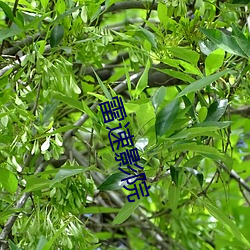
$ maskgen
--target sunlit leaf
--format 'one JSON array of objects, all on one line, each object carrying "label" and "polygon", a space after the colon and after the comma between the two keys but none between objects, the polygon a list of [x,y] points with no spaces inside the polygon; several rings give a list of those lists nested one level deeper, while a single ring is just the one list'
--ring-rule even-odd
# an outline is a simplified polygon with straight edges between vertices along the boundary
[{"label": "sunlit leaf", "polygon": [[5,3],[2,1],[0,1],[0,8],[2,8],[6,16],[12,21],[14,20],[14,16],[12,11],[10,7]]},{"label": "sunlit leaf", "polygon": [[169,187],[168,192],[168,203],[170,207],[172,210],[176,210],[180,196],[180,189],[172,182]]},{"label": "sunlit leaf", "polygon": [[158,5],[157,9],[158,17],[161,23],[166,24],[168,19],[167,12],[167,7],[165,3],[161,2],[159,2]]},{"label": "sunlit leaf", "polygon": [[229,70],[224,70],[220,72],[219,72],[201,79],[194,82],[189,85],[182,91],[176,96],[179,97],[180,97],[189,93],[197,91],[209,85],[217,80],[224,75],[230,72]]},{"label": "sunlit leaf", "polygon": [[191,63],[192,65],[196,66],[198,62],[200,55],[195,51],[188,49],[180,47],[172,47],[168,49],[171,53],[172,52],[175,57],[179,58]]},{"label": "sunlit leaf", "polygon": [[26,178],[26,187],[24,191],[26,192],[35,191],[40,191],[49,188],[51,184],[51,180],[46,179],[41,177],[31,176]]},{"label": "sunlit leaf", "polygon": [[136,200],[135,202],[131,202],[127,201],[118,213],[114,219],[112,223],[113,224],[120,224],[124,222],[135,210],[139,205],[145,197],[142,199]]},{"label": "sunlit leaf", "polygon": [[68,177],[76,175],[80,173],[85,172],[86,168],[82,167],[78,167],[68,166],[69,167],[64,166],[64,167],[60,169],[54,178],[51,183],[51,185],[53,185],[58,182],[60,182],[66,178],[68,178]]},{"label": "sunlit leaf", "polygon": [[66,227],[68,226],[69,222],[67,224],[67,222],[58,230],[57,230],[53,236],[54,237],[51,237],[49,241],[44,245],[43,250],[47,250],[51,249],[52,246],[54,242],[59,236],[61,234],[62,234]]},{"label": "sunlit leaf", "polygon": [[96,78],[102,89],[107,99],[111,100],[112,98],[112,96],[105,85],[100,78],[96,73],[95,71],[94,71]]},{"label": "sunlit leaf", "polygon": [[43,250],[43,248],[48,241],[47,240],[45,236],[43,235],[41,235],[37,246],[36,249],[37,250]]},{"label": "sunlit leaf", "polygon": [[0,168],[0,182],[5,189],[12,194],[14,194],[16,191],[18,187],[18,181],[16,177],[12,172],[7,169],[3,168]]},{"label": "sunlit leaf", "polygon": [[205,69],[206,75],[210,75],[220,69],[220,68],[223,64],[225,53],[222,49],[218,49],[209,54],[205,61]]},{"label": "sunlit leaf", "polygon": [[148,73],[150,65],[150,61],[148,60],[145,68],[144,71],[141,76],[137,84],[134,96],[135,96],[136,99],[142,91],[147,87],[148,83]]},{"label": "sunlit leaf", "polygon": [[63,94],[57,93],[55,91],[54,95],[55,99],[56,99],[62,102],[67,104],[72,107],[77,109],[83,112],[85,112],[85,111],[81,102],[73,98],[71,98],[67,96],[61,95]]},{"label": "sunlit leaf", "polygon": [[8,241],[9,243],[10,250],[21,250],[21,248],[20,248],[10,240]]},{"label": "sunlit leaf", "polygon": [[97,206],[92,206],[90,207],[85,207],[81,209],[81,213],[84,214],[95,214],[112,213],[116,213],[120,211],[120,209],[118,208],[107,207]]},{"label": "sunlit leaf", "polygon": [[151,98],[154,109],[157,111],[157,109],[160,105],[164,99],[166,92],[166,88],[163,86],[161,86],[155,93],[152,98]]}]

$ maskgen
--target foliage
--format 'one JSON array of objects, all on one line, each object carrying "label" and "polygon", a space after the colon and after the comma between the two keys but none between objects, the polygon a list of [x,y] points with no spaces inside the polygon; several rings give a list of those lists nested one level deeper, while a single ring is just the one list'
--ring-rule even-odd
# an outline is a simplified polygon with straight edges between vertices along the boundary
[{"label": "foliage", "polygon": [[[249,95],[249,50],[250,46],[248,1],[183,0],[159,1],[78,0],[39,1],[31,0],[0,1],[0,87],[0,130],[1,134],[0,151],[0,221],[1,225],[0,242],[1,249],[207,249],[250,249],[249,215],[250,193],[249,179],[250,171],[248,167],[250,142],[249,137],[250,118]],[[105,124],[98,104],[110,100],[117,95],[122,97],[127,116],[122,125],[129,123],[135,146],[139,151],[142,165],[150,188],[148,197],[142,197],[134,202],[127,202],[128,191],[124,189],[122,180],[127,175],[118,171],[119,165],[110,146],[107,127],[117,127],[120,122],[116,120]]]}]

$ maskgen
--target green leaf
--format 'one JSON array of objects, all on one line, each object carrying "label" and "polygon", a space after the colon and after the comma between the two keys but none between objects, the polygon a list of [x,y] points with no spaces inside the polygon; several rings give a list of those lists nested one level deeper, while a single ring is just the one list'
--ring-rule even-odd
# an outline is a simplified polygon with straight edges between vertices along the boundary
[{"label": "green leaf", "polygon": [[219,121],[220,119],[224,114],[226,110],[228,104],[228,100],[226,99],[221,99],[223,100],[216,101],[209,106],[208,111],[207,118],[206,116],[205,122],[210,121]]},{"label": "green leaf", "polygon": [[55,232],[53,236],[45,245],[42,250],[47,250],[51,249],[52,246],[54,242],[65,229],[68,225],[70,223],[68,222],[66,223],[67,222],[63,222],[65,223],[61,228]]},{"label": "green leaf", "polygon": [[14,21],[14,17],[13,13],[11,9],[7,4],[2,1],[0,1],[0,8],[2,8],[6,16],[12,21]]},{"label": "green leaf", "polygon": [[137,200],[134,202],[129,202],[128,200],[120,210],[114,219],[112,223],[113,225],[116,224],[120,224],[122,223],[132,214],[142,201],[143,200],[145,199],[145,197],[142,199]]},{"label": "green leaf", "polygon": [[[189,109],[188,110],[187,112],[192,119],[196,120],[196,116],[195,114],[193,104],[192,106],[191,102],[187,96],[182,96],[183,102],[184,100],[185,108]],[[177,89],[180,94],[181,90],[179,86],[176,86]]]},{"label": "green leaf", "polygon": [[[210,146],[204,145],[197,145],[197,144],[193,142],[191,143],[187,143],[187,145],[185,148],[185,150],[196,152],[215,161],[223,161],[227,166],[231,167],[232,163],[230,163],[231,158],[229,157],[225,154],[221,153],[215,148]],[[179,152],[184,150],[184,148],[177,144],[178,145],[176,145],[172,147],[170,152],[174,153],[175,152]],[[183,145],[185,146],[185,142]]]},{"label": "green leaf", "polygon": [[71,98],[67,96],[65,96],[57,92],[54,92],[53,97],[58,100],[66,104],[67,104],[72,107],[83,112],[85,112],[85,109],[83,107],[82,102],[79,101],[75,99]]},{"label": "green leaf", "polygon": [[214,131],[220,128],[216,127],[192,127],[187,129],[186,129],[176,134],[171,136],[170,139],[188,139],[193,138],[195,137],[204,135],[205,136],[207,132]]},{"label": "green leaf", "polygon": [[205,119],[207,115],[208,109],[204,106],[202,106],[198,112],[198,117],[200,122],[203,122]]},{"label": "green leaf", "polygon": [[12,194],[14,194],[16,191],[18,187],[18,181],[16,177],[12,172],[7,169],[3,168],[0,168],[0,182],[4,188],[5,189]]},{"label": "green leaf", "polygon": [[101,87],[107,99],[111,100],[112,98],[112,97],[105,85],[96,73],[94,70],[95,77],[96,75],[97,80]]},{"label": "green leaf", "polygon": [[64,27],[60,24],[59,24],[55,26],[54,27],[51,32],[50,41],[50,43],[51,47],[55,47],[60,43],[63,38],[64,32]]},{"label": "green leaf", "polygon": [[123,186],[121,179],[128,177],[126,176],[128,175],[123,173],[123,172],[120,172],[112,174],[99,186],[98,185],[98,189],[103,191],[106,190],[117,190],[122,188]]},{"label": "green leaf", "polygon": [[10,240],[8,241],[10,249],[11,250],[23,250],[20,248],[16,245]]},{"label": "green leaf", "polygon": [[[236,39],[236,40],[240,47],[247,56],[250,57],[250,43],[249,41],[239,28],[234,24],[232,24],[232,34]],[[243,75],[243,72],[242,73]]]},{"label": "green leaf", "polygon": [[55,100],[52,100],[51,103],[50,103],[46,105],[45,103],[44,108],[42,114],[42,124],[46,124],[50,119],[53,115],[56,109],[58,108],[59,102]]},{"label": "green leaf", "polygon": [[146,41],[145,40],[149,41],[152,47],[154,48],[158,47],[157,46],[155,39],[155,35],[151,32],[150,31],[139,26],[139,31],[136,32],[136,35],[139,35],[142,39],[142,40]]},{"label": "green leaf", "polygon": [[221,222],[226,229],[234,236],[239,240],[246,246],[249,248],[250,248],[250,243],[240,231],[233,221],[228,218],[223,212],[211,204],[200,199],[203,203],[210,214],[214,217],[220,222]]},{"label": "green leaf", "polygon": [[158,88],[154,95],[153,95],[151,99],[153,106],[156,112],[158,108],[164,99],[166,92],[166,87],[162,86],[159,88]]},{"label": "green leaf", "polygon": [[180,60],[179,61],[179,65],[183,67],[184,68],[184,72],[187,73],[188,73],[200,76],[201,77],[203,77],[203,75],[197,66],[193,66],[193,65],[187,62]]},{"label": "green leaf", "polygon": [[43,8],[46,9],[49,2],[49,0],[42,0],[40,1]]},{"label": "green leaf", "polygon": [[189,85],[177,95],[177,98],[187,94],[193,92],[197,91],[203,88],[217,80],[224,75],[232,71],[228,70],[224,70],[220,72],[219,72],[201,79],[194,82]]},{"label": "green leaf", "polygon": [[246,37],[242,32],[236,25],[237,24],[232,23],[232,35],[235,37],[241,38],[243,40],[247,42],[248,42],[248,41]]},{"label": "green leaf", "polygon": [[6,219],[8,219],[9,216],[15,213],[22,212],[24,212],[24,209],[22,208],[16,209],[7,207],[5,211],[1,211],[0,214],[0,222],[3,223],[4,223]]},{"label": "green leaf", "polygon": [[218,46],[208,39],[207,39],[203,41],[200,40],[199,43],[198,41],[200,49],[203,54],[208,55],[213,51],[217,49],[218,47]]},{"label": "green leaf", "polygon": [[195,176],[199,183],[201,187],[202,187],[204,179],[204,177],[202,173],[193,168],[186,167],[185,169],[193,175]]},{"label": "green leaf", "polygon": [[46,17],[50,17],[52,12],[50,10],[48,13],[47,11],[44,15],[40,16],[41,15],[37,16],[34,16],[36,17],[29,15],[26,11],[25,15],[23,12],[22,14],[29,20],[30,20],[32,21],[28,23],[24,28],[25,31],[27,31],[31,29],[37,29],[37,28]]},{"label": "green leaf", "polygon": [[238,44],[245,54],[249,57],[250,57],[250,50],[249,52],[250,48],[250,43],[244,36],[244,39],[243,39],[239,37],[235,37],[236,40]]},{"label": "green leaf", "polygon": [[82,101],[82,106],[88,116],[94,120],[95,118],[96,120],[96,114],[88,107],[87,103],[83,100]]},{"label": "green leaf", "polygon": [[107,207],[97,206],[93,206],[89,207],[83,207],[80,212],[83,214],[94,214],[111,213],[115,213],[120,211],[120,209],[118,208]]},{"label": "green leaf", "polygon": [[48,242],[45,236],[43,235],[41,235],[37,246],[36,249],[37,250],[43,250],[43,248],[46,244]]},{"label": "green leaf", "polygon": [[107,98],[102,95],[91,92],[87,92],[87,94],[94,96],[100,100],[104,102],[108,100]]},{"label": "green leaf", "polygon": [[218,121],[203,121],[205,122],[195,124],[195,125],[192,126],[195,127],[217,127],[217,129],[220,129],[225,128],[232,124],[232,122],[230,121],[216,122]]},{"label": "green leaf", "polygon": [[174,184],[176,183],[171,182],[168,190],[168,203],[170,208],[174,211],[177,209],[178,202],[180,197],[180,189]]},{"label": "green leaf", "polygon": [[200,28],[201,32],[202,32],[213,42],[220,48],[232,54],[238,55],[242,57],[246,57],[246,55],[237,42],[236,38],[232,36],[229,36],[225,34],[221,31],[216,29],[208,29]]},{"label": "green leaf", "polygon": [[156,117],[155,127],[156,135],[157,136],[161,136],[165,134],[174,122],[178,113],[179,108],[179,104],[178,99],[175,99],[159,112],[159,113]]},{"label": "green leaf", "polygon": [[168,49],[175,57],[179,58],[191,63],[192,65],[196,66],[198,62],[200,55],[200,54],[195,51],[189,49],[178,47],[173,47]]},{"label": "green leaf", "polygon": [[177,167],[170,166],[170,172],[171,178],[175,185],[178,186],[179,174],[179,172],[182,170],[179,168],[175,168]]},{"label": "green leaf", "polygon": [[195,81],[195,79],[187,74],[182,72],[171,69],[162,69],[156,68],[156,70],[166,74],[173,77],[181,80],[184,81],[191,83],[191,82]]},{"label": "green leaf", "polygon": [[191,168],[192,166],[192,169],[195,165],[195,167],[199,165],[200,163],[204,158],[202,155],[195,155],[195,156],[186,161],[184,165],[185,169],[187,166],[187,168]]},{"label": "green leaf", "polygon": [[142,74],[138,82],[135,90],[134,97],[137,98],[142,91],[147,87],[148,83],[148,73],[150,66],[150,61],[148,60],[146,64],[146,66],[143,73]]},{"label": "green leaf", "polygon": [[126,79],[127,81],[128,91],[131,96],[131,82],[128,68],[127,67],[125,61],[123,61],[123,63]]},{"label": "green leaf", "polygon": [[56,183],[60,182],[65,179],[71,176],[73,176],[86,171],[86,169],[82,167],[76,166],[77,167],[69,166],[65,165],[67,166],[65,166],[59,170],[55,177],[54,178],[51,183],[51,186],[55,184]]},{"label": "green leaf", "polygon": [[207,76],[210,75],[220,69],[220,68],[223,64],[224,61],[225,51],[221,49],[218,49],[209,54],[205,61],[205,72]]},{"label": "green leaf", "polygon": [[0,41],[2,41],[7,38],[14,36],[16,36],[23,32],[24,30],[19,28],[19,27],[15,25],[10,28],[4,29],[2,29],[0,31]]},{"label": "green leaf", "polygon": [[166,24],[167,24],[168,18],[167,14],[168,12],[166,4],[162,2],[159,2],[158,4],[157,11],[158,17],[161,23]]},{"label": "green leaf", "polygon": [[57,17],[55,21],[54,20],[53,25],[54,23],[58,23],[59,21],[63,19],[69,15],[70,15],[75,12],[79,10],[79,9],[83,7],[83,5],[81,4],[68,10],[63,13]]},{"label": "green leaf", "polygon": [[26,177],[26,187],[24,191],[25,192],[38,191],[43,190],[49,188],[51,184],[51,180],[46,179],[41,177],[33,176],[29,176],[31,177]]}]

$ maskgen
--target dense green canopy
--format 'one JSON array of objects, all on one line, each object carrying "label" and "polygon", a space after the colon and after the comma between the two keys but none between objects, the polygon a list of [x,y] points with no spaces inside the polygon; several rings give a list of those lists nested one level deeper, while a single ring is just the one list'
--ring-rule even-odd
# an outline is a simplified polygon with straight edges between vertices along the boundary
[{"label": "dense green canopy", "polygon": [[[250,153],[249,59],[250,55],[250,17],[248,1],[240,0],[219,1],[211,0],[164,0],[160,1],[78,0],[9,0],[0,2],[0,139],[0,250],[32,249],[37,250],[60,249],[136,249],[174,249],[187,250],[200,249],[239,250],[250,249],[250,171],[249,167]],[[133,195],[137,188],[139,194]]]}]

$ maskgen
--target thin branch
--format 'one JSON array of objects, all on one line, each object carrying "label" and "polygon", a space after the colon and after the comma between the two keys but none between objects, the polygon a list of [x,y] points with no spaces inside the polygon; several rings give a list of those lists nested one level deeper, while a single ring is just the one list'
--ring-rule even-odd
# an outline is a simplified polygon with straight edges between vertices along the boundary
[{"label": "thin branch", "polygon": [[17,69],[21,66],[20,65],[19,60],[21,61],[22,62],[24,61],[27,56],[25,55],[19,58],[20,59],[18,60],[16,60],[11,64],[4,67],[5,68],[0,69],[0,77],[2,76],[8,71],[12,69]]},{"label": "thin branch", "polygon": [[144,28],[146,24],[146,21],[148,21],[150,17],[152,10],[153,7],[155,3],[155,0],[153,0],[150,7],[149,11],[147,13],[146,19],[142,25],[142,28]]},{"label": "thin branch", "polygon": [[[9,234],[10,233],[13,226],[18,216],[16,213],[9,217],[9,218],[5,224],[0,235],[0,242],[6,238]],[[17,209],[19,209],[23,207],[31,194],[31,192],[27,192],[26,194],[25,192],[17,202],[14,208]],[[48,162],[44,162],[36,169],[35,174],[37,174],[44,171],[44,170],[48,164]]]},{"label": "thin branch", "polygon": [[41,85],[41,80],[38,84],[37,95],[36,94],[36,99],[33,109],[33,114],[36,115],[36,113],[38,105],[40,95]]},{"label": "thin branch", "polygon": [[[22,62],[26,59],[27,55],[25,55],[19,58],[19,59],[14,61],[13,63],[6,66],[0,70],[0,77],[4,75],[7,71],[14,69],[14,70],[19,68],[21,66],[20,63],[21,62]],[[50,51],[51,48],[50,45],[46,45],[45,47],[45,51],[44,51],[45,53]]]},{"label": "thin branch", "polygon": [[250,106],[243,106],[241,107],[240,107],[236,109],[230,109],[230,113],[233,114],[240,115],[244,117],[249,118],[250,116]]},{"label": "thin branch", "polygon": [[250,205],[250,201],[243,189],[241,185],[239,185],[240,190],[245,200],[248,205],[249,207]]},{"label": "thin branch", "polygon": [[230,171],[223,163],[219,164],[218,164],[220,168],[221,168],[227,172],[230,176],[230,177],[238,182],[240,186],[242,186],[246,191],[250,192],[250,187],[237,173],[233,170]]},{"label": "thin branch", "polygon": [[204,190],[200,192],[197,196],[200,197],[198,196],[205,195],[208,199],[207,195],[207,192],[209,188],[213,182],[216,176],[219,172],[218,169],[214,174],[210,181]]},{"label": "thin branch", "polygon": [[7,48],[3,50],[3,55],[15,55],[15,54],[26,46],[30,45],[41,38],[43,38],[45,34],[45,32],[40,32],[30,36],[28,36],[24,39],[13,44],[13,47]]}]

